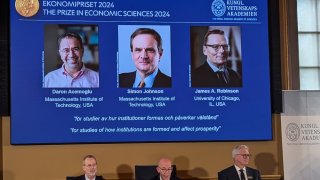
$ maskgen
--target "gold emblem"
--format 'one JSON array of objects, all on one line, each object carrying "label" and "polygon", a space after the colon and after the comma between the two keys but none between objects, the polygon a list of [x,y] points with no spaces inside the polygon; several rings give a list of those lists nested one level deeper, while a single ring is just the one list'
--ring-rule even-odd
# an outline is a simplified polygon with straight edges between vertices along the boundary
[{"label": "gold emblem", "polygon": [[26,17],[30,17],[34,15],[38,12],[39,8],[39,1],[37,0],[16,0],[15,3],[15,7],[18,13],[22,16]]}]

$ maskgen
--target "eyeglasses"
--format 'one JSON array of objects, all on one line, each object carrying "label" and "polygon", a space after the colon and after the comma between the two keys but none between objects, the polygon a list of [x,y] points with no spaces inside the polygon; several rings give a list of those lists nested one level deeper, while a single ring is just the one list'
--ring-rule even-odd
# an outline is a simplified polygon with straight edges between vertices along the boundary
[{"label": "eyeglasses", "polygon": [[212,45],[206,44],[204,45],[212,48],[216,51],[216,52],[220,50],[220,48],[223,48],[224,51],[228,51],[229,49],[229,45],[225,45],[215,44]]},{"label": "eyeglasses", "polygon": [[73,53],[77,53],[78,54],[81,50],[81,48],[79,47],[75,47],[73,48],[72,48],[68,49],[70,48],[65,48],[59,51],[62,53],[67,55],[70,54],[71,50]]},{"label": "eyeglasses", "polygon": [[244,158],[249,158],[253,155],[249,154],[238,154],[236,155],[240,155]]},{"label": "eyeglasses", "polygon": [[161,168],[159,167],[160,170],[165,173],[168,172],[170,172],[174,169],[170,168],[168,169],[164,168]]}]

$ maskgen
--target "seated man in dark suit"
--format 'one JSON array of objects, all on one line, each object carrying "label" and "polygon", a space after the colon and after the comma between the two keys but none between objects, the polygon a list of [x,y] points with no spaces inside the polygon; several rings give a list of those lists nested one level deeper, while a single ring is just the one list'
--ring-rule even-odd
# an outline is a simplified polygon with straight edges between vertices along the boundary
[{"label": "seated man in dark suit", "polygon": [[248,167],[247,166],[249,162],[249,159],[251,155],[249,152],[249,150],[248,146],[244,145],[240,145],[233,148],[232,155],[234,165],[231,166],[219,172],[218,173],[218,180],[261,180],[260,173],[257,169],[255,169]]},{"label": "seated man in dark suit", "polygon": [[171,172],[173,172],[173,168],[171,160],[170,160],[166,158],[161,158],[158,163],[157,171],[159,174],[154,178],[151,180],[180,180],[179,178],[175,176],[176,175]]},{"label": "seated man in dark suit", "polygon": [[119,76],[119,87],[133,88],[137,88],[166,87],[171,87],[171,77],[168,76],[160,71],[159,67],[158,67],[163,53],[161,36],[155,30],[148,28],[138,28],[131,36],[130,41],[131,55],[137,71],[126,73],[121,73]]},{"label": "seated man in dark suit", "polygon": [[194,69],[191,73],[191,83],[192,87],[242,87],[242,81],[239,74],[235,71],[227,66],[227,61],[229,54],[229,46],[227,42],[227,38],[225,36],[224,31],[217,29],[209,30],[206,34],[204,40],[203,49],[203,53],[207,58],[206,62],[200,66]]},{"label": "seated man in dark suit", "polygon": [[85,174],[82,175],[75,178],[75,180],[103,180],[105,179],[101,176],[98,176],[96,175],[97,171],[97,161],[95,156],[91,155],[86,155],[83,159],[83,170]]}]

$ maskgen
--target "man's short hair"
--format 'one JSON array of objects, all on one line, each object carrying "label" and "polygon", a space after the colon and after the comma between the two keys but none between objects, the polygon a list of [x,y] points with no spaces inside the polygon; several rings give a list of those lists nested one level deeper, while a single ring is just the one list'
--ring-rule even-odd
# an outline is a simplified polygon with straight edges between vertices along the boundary
[{"label": "man's short hair", "polygon": [[149,28],[139,28],[135,30],[132,34],[130,38],[130,48],[132,52],[133,50],[133,39],[138,35],[144,34],[148,34],[152,35],[157,42],[158,51],[161,53],[163,52],[162,43],[162,39],[159,33],[153,29]]},{"label": "man's short hair", "polygon": [[83,159],[83,166],[85,166],[85,160],[89,158],[91,158],[95,160],[97,165],[97,161],[95,156],[93,155],[86,155]]},{"label": "man's short hair", "polygon": [[58,37],[58,46],[60,49],[60,44],[62,40],[62,39],[69,38],[74,38],[78,40],[80,44],[82,50],[83,48],[83,44],[81,36],[79,34],[72,32],[67,32],[63,34]]},{"label": "man's short hair", "polygon": [[[204,45],[206,45],[208,40],[209,35],[214,34],[222,35],[225,36],[225,34],[223,30],[218,29],[215,29],[211,30],[207,31],[207,32],[204,37]],[[226,36],[225,39],[227,40]]]},{"label": "man's short hair", "polygon": [[234,158],[238,153],[239,155],[239,151],[242,149],[248,149],[249,151],[249,147],[245,145],[238,145],[234,147],[232,151],[232,158]]}]

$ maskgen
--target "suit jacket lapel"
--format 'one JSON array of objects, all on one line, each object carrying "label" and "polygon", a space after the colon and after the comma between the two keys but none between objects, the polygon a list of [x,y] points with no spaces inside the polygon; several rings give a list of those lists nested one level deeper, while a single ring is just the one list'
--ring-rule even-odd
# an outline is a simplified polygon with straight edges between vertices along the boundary
[{"label": "suit jacket lapel", "polygon": [[232,177],[233,175],[232,179],[236,180],[240,180],[240,178],[236,168],[235,167],[234,165],[233,168],[233,173]]}]

